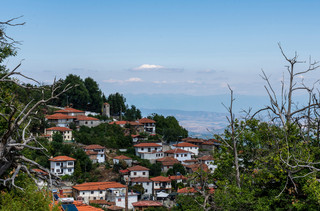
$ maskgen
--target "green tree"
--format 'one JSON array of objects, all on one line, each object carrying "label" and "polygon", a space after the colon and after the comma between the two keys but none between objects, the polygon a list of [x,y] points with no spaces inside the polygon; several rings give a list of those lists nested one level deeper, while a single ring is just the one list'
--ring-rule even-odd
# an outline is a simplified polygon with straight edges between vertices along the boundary
[{"label": "green tree", "polygon": [[173,165],[173,168],[170,168],[167,173],[167,176],[177,175],[178,171],[181,175],[186,175],[186,171],[184,166],[182,164],[178,163],[177,163]]},{"label": "green tree", "polygon": [[123,114],[126,110],[126,106],[125,104],[126,100],[123,95],[117,92],[117,93],[109,95],[107,101],[110,105],[110,111],[111,115],[116,116],[118,116],[123,115]]},{"label": "green tree", "polygon": [[124,118],[129,121],[134,121],[138,119],[141,119],[142,118],[141,111],[138,109],[137,109],[135,105],[131,105],[131,108],[126,108],[125,115],[124,113]]},{"label": "green tree", "polygon": [[102,93],[96,81],[89,77],[84,80],[84,84],[88,92],[89,96],[88,106],[88,110],[91,111],[99,113],[101,113],[101,112],[103,101]]}]

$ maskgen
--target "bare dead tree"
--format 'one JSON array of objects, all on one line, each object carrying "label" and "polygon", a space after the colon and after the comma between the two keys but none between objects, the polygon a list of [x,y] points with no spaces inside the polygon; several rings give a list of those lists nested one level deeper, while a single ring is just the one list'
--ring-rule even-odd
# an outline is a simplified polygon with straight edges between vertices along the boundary
[{"label": "bare dead tree", "polygon": [[[309,60],[308,67],[304,70],[300,71],[296,71],[296,65],[298,64],[307,63],[304,61],[299,61],[296,51],[292,58],[287,57],[279,43],[278,45],[282,55],[289,64],[286,68],[288,75],[288,80],[287,84],[284,78],[281,82],[281,91],[280,96],[277,95],[275,90],[272,85],[270,79],[263,70],[262,73],[262,79],[266,82],[265,89],[268,95],[270,103],[269,105],[257,111],[252,117],[264,111],[269,112],[269,120],[270,124],[279,126],[283,134],[282,138],[278,138],[275,135],[275,140],[278,145],[283,145],[283,148],[278,150],[278,154],[283,166],[283,171],[285,171],[287,175],[287,179],[284,187],[278,196],[282,194],[289,184],[292,184],[297,194],[298,191],[295,179],[308,176],[320,171],[320,170],[317,166],[320,162],[313,162],[309,142],[310,138],[314,138],[314,132],[318,138],[315,139],[319,140],[319,101],[315,93],[316,87],[319,83],[319,79],[315,81],[312,86],[307,86],[301,78],[306,74],[319,68],[319,62]],[[306,105],[299,106],[293,99],[294,95],[298,91],[305,91],[309,99]],[[293,135],[290,129],[292,125],[300,127],[300,131],[298,135],[299,140],[292,144],[292,138],[289,137]],[[315,131],[312,129],[313,125],[317,125]],[[307,173],[300,174],[303,170],[307,170]],[[299,147],[302,143],[306,143],[303,147]]]},{"label": "bare dead tree", "polygon": [[[60,84],[55,81],[52,86],[36,86],[32,87],[26,86],[16,78],[18,76],[36,83],[39,84],[36,80],[17,71],[21,67],[21,63],[14,68],[5,72],[1,72],[0,77],[0,122],[1,126],[0,135],[0,184],[10,188],[14,187],[16,188],[23,189],[15,184],[15,180],[22,171],[34,180],[36,179],[33,175],[36,173],[30,169],[34,168],[38,168],[48,173],[49,179],[37,173],[37,177],[46,180],[51,184],[51,177],[57,178],[55,175],[50,173],[50,171],[34,161],[29,159],[23,155],[22,151],[27,148],[33,150],[38,150],[43,152],[47,152],[47,149],[41,145],[41,143],[37,141],[36,137],[31,134],[28,128],[32,120],[32,116],[36,114],[39,106],[45,104],[54,99],[56,99],[63,93],[72,88],[72,86],[68,85],[61,90]],[[13,85],[18,86],[24,89],[35,89],[43,94],[41,100],[30,100],[26,105],[19,102],[12,90],[5,88],[9,85]],[[14,18],[4,22],[0,22],[0,47],[14,47],[15,41],[4,32],[3,27],[10,26],[24,25],[24,23],[13,23],[18,18]],[[45,92],[50,92],[49,96],[45,98]]]}]

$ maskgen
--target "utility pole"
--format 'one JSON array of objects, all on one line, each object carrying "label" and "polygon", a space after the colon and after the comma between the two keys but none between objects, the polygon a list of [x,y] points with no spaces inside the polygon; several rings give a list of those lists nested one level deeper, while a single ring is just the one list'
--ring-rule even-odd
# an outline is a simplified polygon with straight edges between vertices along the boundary
[{"label": "utility pole", "polygon": [[125,211],[128,211],[128,192],[129,178],[126,180],[126,186],[125,201]]}]

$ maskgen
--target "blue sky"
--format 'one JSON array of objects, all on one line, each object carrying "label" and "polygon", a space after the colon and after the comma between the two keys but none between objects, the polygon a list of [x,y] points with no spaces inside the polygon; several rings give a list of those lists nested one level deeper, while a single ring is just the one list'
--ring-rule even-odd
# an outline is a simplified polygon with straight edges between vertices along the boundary
[{"label": "blue sky", "polygon": [[[306,60],[311,54],[313,58],[320,59],[320,42],[319,38],[320,24],[320,1],[275,0],[263,1],[180,1],[164,0],[158,1],[146,0],[110,1],[102,0],[83,1],[79,0],[59,1],[20,1],[10,0],[1,3],[0,20],[5,20],[22,15],[21,21],[27,22],[25,26],[6,29],[7,33],[16,39],[23,41],[17,56],[6,61],[11,68],[24,58],[21,71],[46,83],[51,83],[54,77],[63,78],[70,73],[77,74],[84,78],[89,76],[95,79],[106,94],[120,92],[124,94],[180,94],[198,96],[206,96],[228,94],[227,83],[231,86],[237,94],[254,96],[265,95],[264,84],[259,75],[262,68],[271,76],[277,85],[285,69],[286,64],[276,44],[280,41],[285,51],[291,56],[297,50],[302,60]],[[304,79],[319,78],[320,74],[314,73]]]}]

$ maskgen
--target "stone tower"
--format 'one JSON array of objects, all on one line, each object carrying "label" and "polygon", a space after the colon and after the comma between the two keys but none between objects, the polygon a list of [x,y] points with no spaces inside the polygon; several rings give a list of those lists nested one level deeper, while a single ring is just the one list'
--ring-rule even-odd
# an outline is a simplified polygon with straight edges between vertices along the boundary
[{"label": "stone tower", "polygon": [[102,109],[102,115],[107,116],[109,119],[110,117],[110,104],[106,103],[104,103]]}]

